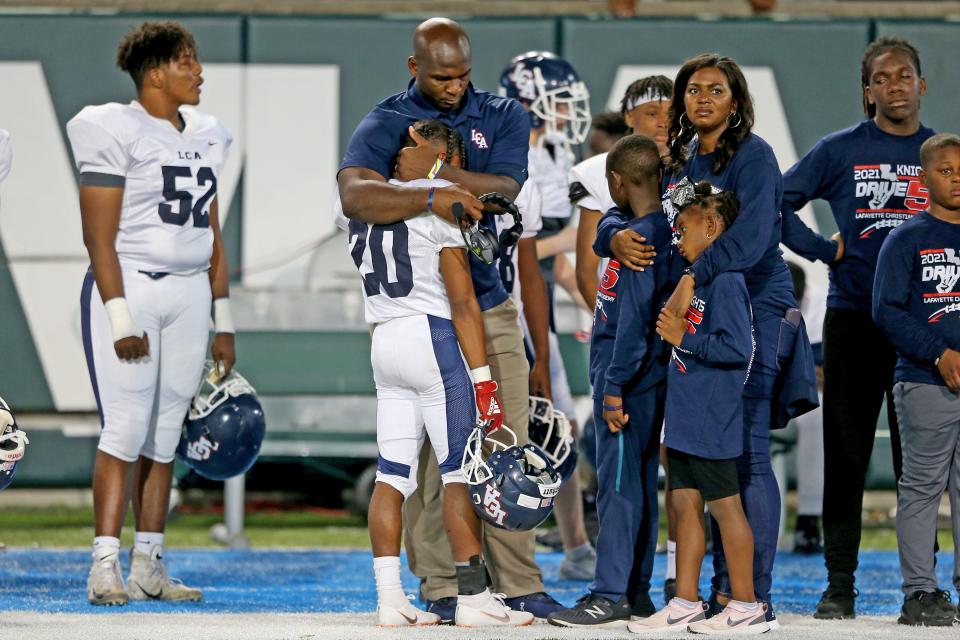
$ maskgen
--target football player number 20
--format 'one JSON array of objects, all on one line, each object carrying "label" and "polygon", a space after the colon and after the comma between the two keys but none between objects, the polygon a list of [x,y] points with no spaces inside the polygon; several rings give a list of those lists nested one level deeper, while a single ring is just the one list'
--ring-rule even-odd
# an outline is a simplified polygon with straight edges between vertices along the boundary
[{"label": "football player number 20", "polygon": [[[192,215],[193,221],[193,226],[199,228],[209,227],[209,212],[204,210],[210,200],[216,193],[216,177],[210,167],[200,167],[196,176],[196,183],[198,187],[210,185],[206,192],[194,202],[192,192],[177,189],[177,179],[186,180],[193,180],[192,168],[183,166],[162,166],[163,180],[163,196],[166,202],[159,204],[159,215],[165,223],[183,226]],[[179,202],[179,208],[175,211],[170,202]]]},{"label": "football player number 20", "polygon": [[[409,252],[409,236],[408,229],[403,221],[391,224],[370,226],[352,219],[349,224],[349,238],[352,245],[351,256],[359,269],[364,261],[364,255],[369,249],[372,272],[363,274],[364,291],[368,298],[384,292],[390,298],[404,298],[412,291],[413,285],[412,267]],[[388,231],[392,237],[390,256],[385,255],[383,246],[384,238]],[[392,263],[396,282],[390,282],[388,260]]]}]

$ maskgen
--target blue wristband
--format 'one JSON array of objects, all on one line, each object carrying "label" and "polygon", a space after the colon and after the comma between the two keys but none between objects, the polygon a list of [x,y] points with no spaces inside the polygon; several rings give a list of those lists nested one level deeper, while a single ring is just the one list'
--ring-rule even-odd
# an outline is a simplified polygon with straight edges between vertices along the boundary
[{"label": "blue wristband", "polygon": [[606,411],[620,411],[623,409],[623,405],[608,405],[604,404],[602,408]]},{"label": "blue wristband", "polygon": [[431,187],[428,189],[427,206],[427,212],[433,212],[432,208],[434,196],[437,187]]}]

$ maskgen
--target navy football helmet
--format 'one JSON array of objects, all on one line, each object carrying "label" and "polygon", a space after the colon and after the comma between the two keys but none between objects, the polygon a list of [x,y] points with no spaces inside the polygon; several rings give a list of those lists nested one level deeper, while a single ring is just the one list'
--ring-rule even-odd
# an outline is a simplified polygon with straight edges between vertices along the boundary
[{"label": "navy football helmet", "polygon": [[[516,531],[528,531],[542,523],[552,512],[555,498],[560,489],[561,479],[543,452],[533,444],[517,446],[515,433],[505,425],[501,428],[512,440],[513,444],[507,445],[493,439],[486,440],[487,433],[484,425],[477,425],[468,439],[461,467],[464,474],[475,511],[480,518],[500,528]],[[493,451],[485,460],[482,448],[485,440],[491,444]]]},{"label": "navy football helmet", "polygon": [[577,446],[570,423],[565,414],[553,408],[552,402],[546,398],[531,396],[529,400],[529,422],[528,433],[530,441],[541,449],[564,481],[570,478],[576,467],[578,456]]},{"label": "navy football helmet", "polygon": [[252,386],[235,371],[221,381],[218,377],[212,363],[208,362],[200,388],[194,398],[183,428],[177,452],[185,463],[203,477],[214,480],[224,480],[245,473],[257,459],[265,433],[265,419],[263,411]]},{"label": "navy football helmet", "polygon": [[533,51],[515,56],[500,75],[500,95],[516,99],[526,106],[530,112],[532,128],[537,129],[544,127],[548,139],[559,139],[568,144],[579,144],[585,141],[591,124],[591,118],[588,89],[570,63],[550,52]]},{"label": "navy football helmet", "polygon": [[17,464],[24,456],[25,448],[29,441],[25,433],[19,429],[14,415],[8,404],[0,397],[0,490],[5,489],[13,480]]}]

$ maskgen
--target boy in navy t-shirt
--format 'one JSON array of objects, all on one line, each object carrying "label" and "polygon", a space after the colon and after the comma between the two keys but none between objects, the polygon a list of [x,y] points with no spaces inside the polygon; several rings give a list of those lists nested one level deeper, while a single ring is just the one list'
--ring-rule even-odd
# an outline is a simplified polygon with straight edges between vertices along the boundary
[{"label": "boy in navy t-shirt", "polygon": [[572,608],[549,615],[548,621],[556,626],[583,627],[622,626],[634,616],[648,616],[656,612],[649,593],[658,529],[657,480],[660,427],[662,423],[666,372],[662,344],[655,334],[656,315],[665,294],[671,289],[668,279],[671,231],[659,200],[660,155],[655,141],[643,135],[630,135],[618,141],[607,156],[607,178],[615,209],[633,218],[630,224],[656,246],[658,253],[655,262],[642,273],[620,268],[619,263],[612,259],[598,288],[591,349],[591,375],[594,391],[594,417],[596,424],[599,532],[596,543],[597,565],[590,592]]},{"label": "boy in navy t-shirt", "polygon": [[[736,461],[744,450],[742,395],[754,351],[750,299],[742,273],[727,271],[695,289],[694,298],[684,318],[663,309],[657,322],[657,334],[674,346],[668,376],[664,443],[667,448],[669,497],[677,522],[677,595],[654,616],[632,622],[628,628],[636,633],[687,629],[707,633],[757,633],[768,630],[763,603],[757,602],[753,580],[753,536],[741,503]],[[688,182],[677,187],[671,199],[680,212],[676,219],[679,253],[691,264],[734,222],[740,206],[732,191],[716,193],[706,181],[693,185]],[[702,517],[704,502],[719,525],[732,588],[732,598],[721,613],[705,620],[705,605],[698,596],[699,573],[705,551]]]},{"label": "boy in navy t-shirt", "polygon": [[933,541],[936,535],[939,499],[949,486],[955,551],[954,582],[960,587],[960,446],[960,136],[942,133],[927,140],[920,149],[920,181],[929,190],[930,207],[891,232],[881,248],[873,291],[873,319],[897,350],[894,397],[900,424],[902,451],[902,474],[898,482],[897,515],[897,536],[905,599],[898,622],[904,625],[951,626],[956,613],[949,592],[938,589]]}]

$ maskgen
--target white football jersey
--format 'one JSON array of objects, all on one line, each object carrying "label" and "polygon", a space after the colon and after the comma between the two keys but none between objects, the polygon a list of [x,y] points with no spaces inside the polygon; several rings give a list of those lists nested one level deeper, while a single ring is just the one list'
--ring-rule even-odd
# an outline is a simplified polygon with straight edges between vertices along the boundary
[{"label": "white football jersey", "polygon": [[568,175],[573,165],[574,157],[571,151],[562,145],[554,145],[551,152],[544,144],[532,144],[528,153],[528,167],[529,179],[537,184],[542,196],[543,204],[542,214],[544,218],[570,218],[573,212],[572,206],[569,200]]},{"label": "white football jersey", "polygon": [[569,181],[570,185],[579,182],[588,193],[576,203],[578,207],[594,210],[603,213],[616,206],[610,195],[606,175],[606,165],[607,153],[601,153],[581,162],[572,168],[569,174]]},{"label": "white football jersey", "polygon": [[[524,184],[515,201],[520,212],[523,231],[520,239],[534,238],[543,227],[542,212],[543,203],[539,188],[533,181],[528,179]],[[523,307],[521,296],[520,282],[518,276],[518,249],[516,244],[505,251],[509,263],[505,264],[501,262],[498,266],[504,284],[514,301],[521,316]],[[513,225],[513,217],[506,215],[495,217],[498,237],[501,232]]]},{"label": "white football jersey", "polygon": [[[353,220],[349,221],[348,242],[350,254],[362,277],[362,289],[365,299],[365,318],[368,323],[381,323],[391,319],[421,314],[427,314],[446,319],[451,319],[449,301],[439,267],[439,255],[442,248],[453,247],[466,248],[460,229],[431,213],[425,212],[419,216],[387,225],[372,225]],[[419,188],[450,186],[449,181],[420,179],[404,183],[391,179],[392,184]]]},{"label": "white football jersey", "polygon": [[180,108],[186,127],[180,132],[168,121],[151,116],[136,100],[128,104],[111,103],[86,107],[66,125],[82,185],[105,186],[122,186],[124,191],[116,248],[121,267],[127,269],[188,275],[208,269],[212,251],[213,233],[209,225],[209,210],[217,195],[217,180],[234,138],[216,118],[188,107]]},{"label": "white football jersey", "polygon": [[0,128],[0,184],[8,176],[12,167],[12,145],[9,132]]}]

